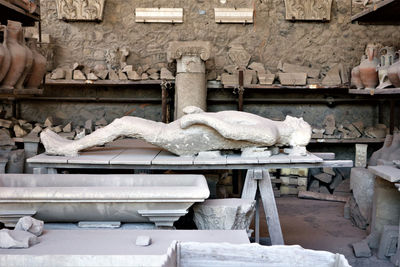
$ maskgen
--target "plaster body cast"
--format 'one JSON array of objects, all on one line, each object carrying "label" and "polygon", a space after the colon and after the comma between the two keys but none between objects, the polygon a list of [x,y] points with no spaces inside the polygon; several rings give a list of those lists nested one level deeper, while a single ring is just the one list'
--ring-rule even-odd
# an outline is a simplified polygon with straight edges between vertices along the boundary
[{"label": "plaster body cast", "polygon": [[166,124],[135,117],[126,116],[115,120],[110,124],[79,140],[67,140],[48,130],[41,133],[41,139],[47,154],[56,155],[75,156],[81,150],[110,142],[121,136],[127,136],[141,139],[181,156],[191,156],[203,151],[234,149],[240,149],[248,147],[283,145],[289,145],[295,148],[304,148],[309,142],[311,138],[311,126],[302,119],[287,116],[284,121],[275,121],[252,114],[238,111],[205,112],[198,108],[190,106],[184,109],[185,116],[171,123]]}]

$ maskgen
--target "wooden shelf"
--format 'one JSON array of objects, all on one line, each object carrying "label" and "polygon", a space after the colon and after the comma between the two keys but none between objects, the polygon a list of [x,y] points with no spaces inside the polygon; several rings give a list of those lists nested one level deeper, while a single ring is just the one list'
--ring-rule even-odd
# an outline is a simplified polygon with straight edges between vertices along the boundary
[{"label": "wooden shelf", "polygon": [[368,95],[393,95],[400,94],[400,88],[388,88],[386,89],[349,89],[349,94]]},{"label": "wooden shelf", "polygon": [[[299,90],[313,90],[338,89],[348,89],[348,86],[326,86],[316,85],[296,86],[286,86],[278,84],[269,85],[251,84],[250,85],[246,85],[245,84],[244,89],[270,89],[277,90],[275,89],[281,90],[279,89]],[[224,88],[233,89],[239,86],[225,86],[224,84]]]},{"label": "wooden shelf", "polygon": [[[84,81],[74,80],[46,80],[45,85],[48,86],[57,86],[61,85],[70,86],[119,86],[140,85],[160,85],[164,81],[160,80],[143,80],[139,81],[123,80],[125,81],[102,80],[92,81],[88,80]],[[169,81],[167,82],[173,83],[176,81]]]},{"label": "wooden shelf", "polygon": [[351,17],[352,22],[358,22],[364,24],[400,24],[400,1],[396,0],[385,0],[376,4],[371,7]]},{"label": "wooden shelf", "polygon": [[0,23],[4,25],[7,25],[7,20],[13,20],[21,22],[24,26],[34,26],[36,22],[40,21],[40,16],[37,12],[32,14],[17,6],[16,6],[5,0],[0,0]]},{"label": "wooden shelf", "polygon": [[43,89],[1,89],[0,87],[0,95],[15,96],[35,95],[39,95],[43,94]]},{"label": "wooden shelf", "polygon": [[323,139],[311,139],[310,143],[320,143],[339,144],[341,143],[346,144],[352,144],[361,143],[365,144],[372,143],[383,143],[384,141],[384,139],[376,138],[365,138],[347,139],[332,139],[327,138]]}]

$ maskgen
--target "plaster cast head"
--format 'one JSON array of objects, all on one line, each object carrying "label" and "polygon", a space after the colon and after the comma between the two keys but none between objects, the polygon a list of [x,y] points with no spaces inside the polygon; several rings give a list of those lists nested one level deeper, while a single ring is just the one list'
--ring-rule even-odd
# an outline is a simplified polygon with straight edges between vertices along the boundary
[{"label": "plaster cast head", "polygon": [[289,141],[291,146],[304,146],[308,144],[311,138],[312,133],[312,129],[310,125],[301,118],[298,118],[287,115],[284,121],[284,122],[287,126],[293,130],[291,134],[290,135]]}]

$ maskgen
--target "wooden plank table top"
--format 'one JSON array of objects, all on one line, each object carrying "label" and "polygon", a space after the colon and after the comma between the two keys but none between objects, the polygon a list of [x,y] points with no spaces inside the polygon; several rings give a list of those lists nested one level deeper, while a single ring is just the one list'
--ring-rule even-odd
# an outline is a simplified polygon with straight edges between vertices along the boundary
[{"label": "wooden plank table top", "polygon": [[242,157],[238,154],[224,155],[217,158],[210,158],[198,156],[180,157],[169,152],[140,140],[130,139],[118,140],[103,147],[95,147],[82,152],[77,156],[73,157],[55,156],[40,154],[26,160],[30,166],[36,168],[87,168],[130,169],[138,168],[145,169],[194,169],[237,169],[262,168],[298,168],[307,167],[311,168],[330,167],[352,167],[354,163],[350,160],[331,160],[332,155],[326,160],[322,159],[323,155],[310,153],[306,156],[293,156],[285,154],[280,154],[269,157]]}]

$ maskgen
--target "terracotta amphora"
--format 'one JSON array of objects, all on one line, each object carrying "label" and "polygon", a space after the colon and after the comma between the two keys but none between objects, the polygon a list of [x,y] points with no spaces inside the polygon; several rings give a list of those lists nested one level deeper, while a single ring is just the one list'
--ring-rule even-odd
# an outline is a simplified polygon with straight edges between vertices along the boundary
[{"label": "terracotta amphora", "polygon": [[388,68],[387,72],[389,80],[395,87],[399,88],[400,86],[400,51],[399,51],[395,54],[399,56],[399,59]]},{"label": "terracotta amphora", "polygon": [[351,84],[355,86],[357,89],[361,89],[364,88],[362,81],[361,82],[360,71],[359,66],[357,66],[353,68],[351,72]]},{"label": "terracotta amphora", "polygon": [[3,42],[4,43],[0,44],[0,55],[2,52],[3,56],[2,61],[1,60],[0,67],[0,84],[6,75],[10,66],[11,60],[11,58],[9,50],[6,43],[7,39],[7,30],[6,26],[2,25],[0,25],[0,31],[4,32],[3,33]]},{"label": "terracotta amphora", "polygon": [[366,50],[367,59],[366,59],[362,61],[359,67],[360,73],[360,77],[363,84],[366,89],[375,89],[379,82],[379,80],[377,68],[380,62],[379,63],[378,54],[378,49],[379,45],[375,44],[368,44]]},{"label": "terracotta amphora", "polygon": [[24,83],[27,77],[31,72],[32,67],[33,63],[33,53],[27,45],[26,47],[24,35],[24,31],[21,31],[19,36],[20,44],[24,47],[26,51],[26,55],[25,66],[24,70],[22,74],[18,80],[14,87],[16,89],[23,89],[24,87]]},{"label": "terracotta amphora", "polygon": [[27,44],[28,46],[31,50],[33,54],[33,63],[31,71],[26,80],[25,88],[30,89],[37,89],[41,83],[44,75],[45,75],[46,71],[46,65],[47,61],[45,57],[41,54],[39,52],[37,49],[37,40],[34,38],[27,38]]},{"label": "terracotta amphora", "polygon": [[7,38],[6,43],[9,50],[11,62],[7,73],[0,87],[6,89],[13,89],[18,80],[21,76],[25,68],[25,64],[27,51],[24,46],[22,46],[19,42],[20,35],[22,31],[22,24],[19,22],[8,20],[7,31]]}]

